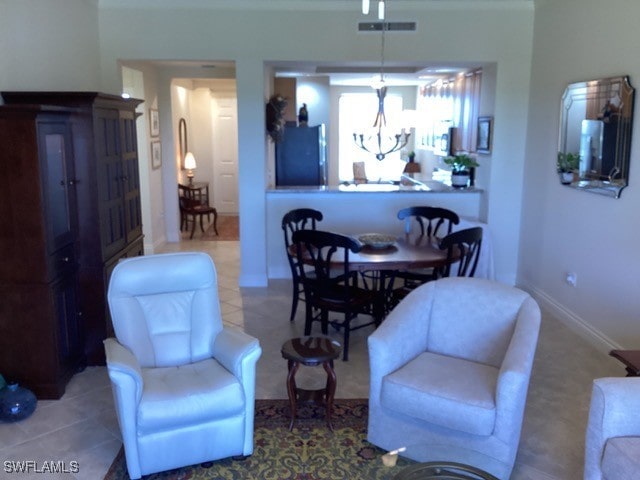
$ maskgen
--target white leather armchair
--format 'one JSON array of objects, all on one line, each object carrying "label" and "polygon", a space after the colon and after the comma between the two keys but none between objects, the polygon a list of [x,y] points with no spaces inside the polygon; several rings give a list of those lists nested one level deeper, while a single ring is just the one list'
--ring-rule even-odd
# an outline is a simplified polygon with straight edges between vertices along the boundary
[{"label": "white leather armchair", "polygon": [[368,441],[388,451],[407,446],[405,455],[417,461],[452,461],[474,466],[502,479],[508,479],[512,470],[518,447],[528,386],[540,327],[540,310],[535,301],[524,291],[486,279],[458,277],[450,277],[427,283],[410,293],[390,314],[382,324],[368,339],[370,363],[370,384]]},{"label": "white leather armchair", "polygon": [[252,454],[255,399],[255,370],[261,351],[258,341],[242,332],[223,327],[219,306],[217,279],[214,263],[207,254],[194,252],[143,256],[124,260],[115,267],[109,284],[108,299],[116,338],[107,338],[104,344],[129,475],[133,479],[152,473],[231,456]]},{"label": "white leather armchair", "polygon": [[597,378],[593,383],[591,402],[586,436],[584,480],[630,480],[640,478],[640,415],[640,377]]}]

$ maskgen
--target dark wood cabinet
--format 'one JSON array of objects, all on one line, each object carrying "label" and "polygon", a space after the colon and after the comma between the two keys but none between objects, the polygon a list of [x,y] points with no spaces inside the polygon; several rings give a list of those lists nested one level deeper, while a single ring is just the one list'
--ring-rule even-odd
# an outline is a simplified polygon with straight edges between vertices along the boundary
[{"label": "dark wood cabinet", "polygon": [[58,398],[64,391],[64,387],[73,374],[85,364],[81,320],[78,299],[78,224],[75,174],[70,109],[35,106],[19,107],[2,107],[0,113],[0,185],[0,299],[0,373],[31,388],[40,398]]},{"label": "dark wood cabinet", "polygon": [[[20,128],[22,135],[2,134],[13,139],[2,154],[3,185],[13,185],[11,191],[17,195],[11,201],[6,197],[0,210],[0,221],[4,225],[5,215],[16,221],[15,230],[7,234],[14,240],[0,241],[0,253],[4,255],[8,244],[22,237],[24,246],[15,265],[8,267],[12,283],[34,274],[21,274],[19,265],[22,261],[26,271],[40,256],[49,270],[69,264],[74,266],[74,281],[48,275],[51,318],[61,312],[70,315],[75,311],[76,325],[59,321],[49,340],[57,350],[61,363],[70,364],[73,350],[80,350],[81,364],[104,365],[103,339],[113,334],[106,297],[110,273],[120,259],[143,254],[143,240],[136,130],[136,107],[141,101],[94,92],[3,92],[4,106],[0,107],[13,131]],[[32,232],[21,228],[20,218],[33,215],[16,199],[32,193],[16,187],[16,170],[9,164],[24,161],[25,151],[38,151],[38,162],[44,152],[49,152],[50,161],[42,163],[41,181],[35,180],[33,170],[29,174],[32,180],[30,187],[39,189],[42,201],[40,219],[43,239],[36,242]],[[37,132],[26,134],[10,112],[33,111],[39,119]],[[63,122],[49,122],[44,119],[45,112],[63,118]],[[0,307],[0,322],[15,314]],[[12,342],[18,346],[17,331],[11,340],[0,340],[0,345]],[[28,336],[34,326],[21,330],[21,336]],[[30,373],[18,381],[29,385]],[[0,356],[0,373],[5,374],[3,363]],[[41,398],[51,398],[50,393],[44,393]],[[25,178],[30,168],[25,166]]]}]

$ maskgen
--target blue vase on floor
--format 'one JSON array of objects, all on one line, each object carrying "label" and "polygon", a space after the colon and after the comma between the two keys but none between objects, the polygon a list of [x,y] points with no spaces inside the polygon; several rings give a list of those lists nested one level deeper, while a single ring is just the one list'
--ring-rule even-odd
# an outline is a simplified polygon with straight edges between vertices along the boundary
[{"label": "blue vase on floor", "polygon": [[7,422],[15,422],[27,418],[36,410],[37,399],[34,393],[24,387],[20,387],[17,383],[10,383],[0,390],[0,420]]}]

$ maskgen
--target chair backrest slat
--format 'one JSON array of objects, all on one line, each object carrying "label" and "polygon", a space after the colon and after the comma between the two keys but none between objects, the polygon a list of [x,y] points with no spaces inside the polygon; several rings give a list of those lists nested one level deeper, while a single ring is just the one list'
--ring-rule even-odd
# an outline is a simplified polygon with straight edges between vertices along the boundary
[{"label": "chair backrest slat", "polygon": [[282,218],[281,226],[283,230],[286,249],[292,244],[292,236],[295,231],[308,229],[315,230],[318,222],[322,221],[323,217],[322,213],[320,211],[309,208],[300,208],[289,211]]},{"label": "chair backrest slat", "polygon": [[[457,271],[455,276],[462,277],[474,277],[480,254],[482,243],[482,237],[483,231],[482,227],[474,227],[454,232],[446,236],[440,243],[440,250],[447,250],[447,264],[441,271],[438,276],[441,277],[447,277],[451,276],[452,265],[457,264]],[[457,255],[459,259],[456,263],[454,260]]]},{"label": "chair backrest slat", "polygon": [[459,217],[455,212],[441,207],[419,206],[414,206],[400,210],[397,215],[398,219],[405,220],[412,218],[419,224],[422,235],[437,237],[451,234],[453,225],[459,224]]},{"label": "chair backrest slat", "polygon": [[[339,278],[345,290],[345,296],[349,296],[348,287],[354,285],[356,280],[355,272],[350,272],[349,259],[350,252],[356,253],[360,251],[363,246],[353,238],[336,233],[318,230],[300,230],[293,233],[292,239],[298,261],[296,265],[298,275],[305,287],[305,295],[311,296],[316,295],[321,295],[324,289],[329,287],[334,288]],[[336,268],[337,264],[342,264],[342,268]],[[313,269],[306,269],[305,265],[311,266]]]}]

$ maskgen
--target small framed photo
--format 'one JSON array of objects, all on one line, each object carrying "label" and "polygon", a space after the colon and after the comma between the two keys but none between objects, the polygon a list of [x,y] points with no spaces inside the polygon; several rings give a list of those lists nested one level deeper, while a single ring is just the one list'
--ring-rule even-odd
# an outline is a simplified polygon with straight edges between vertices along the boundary
[{"label": "small framed photo", "polygon": [[150,134],[152,137],[156,137],[160,135],[159,117],[159,113],[157,109],[149,109],[150,127]]},{"label": "small framed photo", "polygon": [[151,141],[151,149],[152,169],[159,169],[162,165],[162,160],[161,145],[160,141]]},{"label": "small framed photo", "polygon": [[492,145],[492,116],[482,116],[478,118],[477,135],[477,141],[476,152],[483,154],[490,154]]}]

